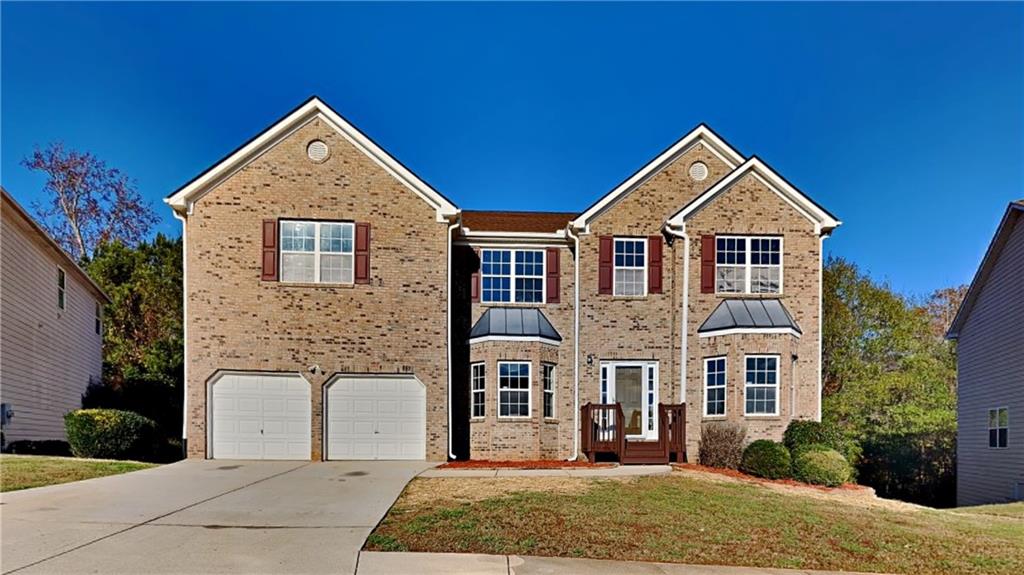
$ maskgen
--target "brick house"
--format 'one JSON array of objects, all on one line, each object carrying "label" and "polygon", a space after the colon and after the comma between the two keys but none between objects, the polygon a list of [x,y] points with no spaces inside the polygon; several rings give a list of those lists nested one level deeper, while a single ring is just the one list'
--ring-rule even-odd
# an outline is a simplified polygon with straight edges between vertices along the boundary
[{"label": "brick house", "polygon": [[745,158],[704,125],[698,126],[582,213],[462,211],[320,100],[312,98],[167,198],[183,226],[186,250],[186,437],[190,457],[315,459],[566,459],[605,456],[636,462],[695,456],[702,422],[724,420],[744,423],[751,438],[779,438],[790,419],[820,419],[820,332],[822,242],[840,222],[756,157]]}]

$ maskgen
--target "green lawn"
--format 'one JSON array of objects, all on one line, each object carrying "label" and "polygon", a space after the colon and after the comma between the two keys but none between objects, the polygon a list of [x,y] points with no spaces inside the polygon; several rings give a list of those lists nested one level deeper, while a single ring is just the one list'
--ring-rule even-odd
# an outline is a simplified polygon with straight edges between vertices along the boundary
[{"label": "green lawn", "polygon": [[1003,516],[1013,518],[1024,519],[1024,502],[1016,502],[1012,503],[987,505],[957,508],[957,512],[977,514]]},{"label": "green lawn", "polygon": [[753,484],[720,481],[676,473],[628,480],[565,478],[425,478],[414,480],[367,542],[366,549],[537,555],[704,564],[907,573],[1024,573],[1024,520],[998,515],[934,510],[802,489],[783,491]]},{"label": "green lawn", "polygon": [[10,491],[76,481],[92,478],[118,474],[153,467],[153,464],[130,461],[81,459],[65,457],[6,455],[0,455],[0,491]]}]

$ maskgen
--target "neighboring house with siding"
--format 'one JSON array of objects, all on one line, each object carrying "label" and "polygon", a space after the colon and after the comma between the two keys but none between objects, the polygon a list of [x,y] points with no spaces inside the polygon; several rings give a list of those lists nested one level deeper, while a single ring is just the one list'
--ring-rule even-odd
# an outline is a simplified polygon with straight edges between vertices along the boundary
[{"label": "neighboring house with siding", "polygon": [[695,457],[703,422],[742,422],[750,438],[779,439],[791,419],[820,419],[822,242],[841,222],[755,157],[744,157],[706,126],[698,126],[584,211],[568,213],[461,210],[319,99],[313,97],[169,196],[166,201],[182,223],[185,246],[186,433],[189,457],[303,459],[571,459],[584,456],[643,462]]},{"label": "neighboring house with siding", "polygon": [[80,408],[82,396],[90,382],[99,382],[102,369],[102,307],[110,302],[105,294],[7,192],[2,190],[2,234],[0,240],[0,401],[14,414],[4,426],[4,441],[65,439],[63,417],[67,412]]},{"label": "neighboring house with siding", "polygon": [[957,341],[958,377],[957,505],[971,505],[1024,499],[1024,438],[1019,431],[1024,420],[1024,281],[1024,199],[1009,205],[948,333],[948,337]]}]

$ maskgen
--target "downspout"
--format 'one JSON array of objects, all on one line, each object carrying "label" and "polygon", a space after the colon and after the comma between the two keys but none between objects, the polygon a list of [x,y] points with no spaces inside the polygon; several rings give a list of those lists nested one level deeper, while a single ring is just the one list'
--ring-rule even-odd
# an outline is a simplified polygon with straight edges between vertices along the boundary
[{"label": "downspout", "polygon": [[689,302],[688,291],[689,284],[690,248],[688,235],[683,231],[678,231],[667,225],[664,230],[671,235],[682,239],[684,243],[683,285],[681,335],[680,380],[680,403],[686,403],[687,369],[688,347],[688,306]]},{"label": "downspout", "polygon": [[447,234],[447,283],[446,296],[447,300],[446,307],[447,339],[447,368],[447,426],[448,458],[452,460],[456,459],[453,449],[453,440],[452,389],[453,385],[452,376],[453,364],[452,341],[452,251],[452,235],[455,229],[461,225],[461,216],[458,212],[454,217],[454,222],[449,224]]},{"label": "downspout", "polygon": [[183,454],[186,458],[188,453],[187,447],[188,411],[188,367],[189,363],[188,344],[188,287],[187,273],[188,261],[187,238],[187,217],[172,208],[172,215],[182,223],[182,255],[183,261],[182,308],[183,350],[183,410],[182,433],[182,446]]},{"label": "downspout", "polygon": [[823,314],[823,254],[824,240],[829,237],[829,233],[826,232],[819,235],[819,261],[818,274],[819,292],[818,303],[819,307],[818,320],[818,348],[817,353],[818,357],[817,366],[818,393],[817,410],[815,420],[820,422],[822,418],[822,393],[823,387],[822,374]]},{"label": "downspout", "polygon": [[574,363],[573,367],[574,383],[573,438],[573,452],[568,461],[574,461],[578,458],[580,437],[579,407],[579,368],[580,350],[579,337],[580,333],[579,310],[579,297],[580,293],[579,282],[579,255],[580,243],[578,234],[574,235],[571,223],[566,229],[566,234],[574,240],[574,334],[573,338],[574,348]]}]

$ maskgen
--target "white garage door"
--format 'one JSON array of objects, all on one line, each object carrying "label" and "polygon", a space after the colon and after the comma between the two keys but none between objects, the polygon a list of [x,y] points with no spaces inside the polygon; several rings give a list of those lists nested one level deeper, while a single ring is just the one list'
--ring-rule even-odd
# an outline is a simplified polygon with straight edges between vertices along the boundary
[{"label": "white garage door", "polygon": [[344,376],[338,378],[327,388],[326,433],[328,459],[339,460],[347,459],[366,460],[380,459],[389,460],[406,459],[425,460],[426,414],[425,386],[413,377],[370,377]]},{"label": "white garage door", "polygon": [[212,384],[212,457],[218,459],[262,459],[309,460],[311,453],[311,417],[310,386],[306,380],[296,374],[226,373]]}]

